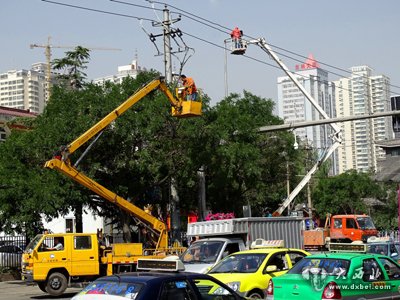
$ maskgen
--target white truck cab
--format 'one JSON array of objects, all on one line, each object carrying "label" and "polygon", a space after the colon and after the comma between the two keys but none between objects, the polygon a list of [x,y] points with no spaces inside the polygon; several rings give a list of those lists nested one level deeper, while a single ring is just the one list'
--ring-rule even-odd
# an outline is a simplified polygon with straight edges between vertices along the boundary
[{"label": "white truck cab", "polygon": [[213,266],[221,260],[228,255],[236,252],[245,250],[246,246],[241,238],[227,238],[217,237],[215,238],[206,238],[198,240],[192,243],[184,253],[179,257],[185,266],[185,271],[190,272],[201,273],[205,273]]}]

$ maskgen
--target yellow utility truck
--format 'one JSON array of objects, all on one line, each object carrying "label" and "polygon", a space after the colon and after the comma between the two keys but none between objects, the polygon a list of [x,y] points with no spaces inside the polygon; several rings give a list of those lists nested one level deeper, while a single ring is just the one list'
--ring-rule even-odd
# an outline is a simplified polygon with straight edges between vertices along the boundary
[{"label": "yellow utility truck", "polygon": [[109,190],[97,182],[81,173],[75,165],[71,163],[70,155],[88,141],[100,133],[118,117],[140,100],[154,90],[159,89],[166,95],[171,105],[172,115],[181,118],[201,116],[201,101],[191,101],[184,99],[184,93],[178,89],[175,96],[169,90],[163,78],[159,78],[150,82],[67,146],[63,146],[54,158],[45,163],[46,168],[54,169],[69,177],[130,214],[137,222],[151,234],[147,235],[155,246],[151,249],[144,249],[141,243],[103,245],[103,239],[96,233],[39,234],[30,243],[23,254],[22,261],[22,277],[28,282],[36,282],[40,289],[54,296],[61,295],[67,287],[77,283],[81,283],[103,275],[109,275],[123,271],[135,269],[138,258],[144,257],[148,258],[164,256],[171,254],[178,254],[185,249],[169,247],[167,227],[165,223],[120,196]]}]

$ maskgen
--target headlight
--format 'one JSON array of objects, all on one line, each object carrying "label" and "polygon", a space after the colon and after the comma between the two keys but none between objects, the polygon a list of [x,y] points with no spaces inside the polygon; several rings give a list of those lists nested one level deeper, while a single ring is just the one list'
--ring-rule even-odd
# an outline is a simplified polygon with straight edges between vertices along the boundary
[{"label": "headlight", "polygon": [[[240,288],[240,282],[231,282],[226,284],[228,286],[233,290],[236,292],[238,292]],[[218,287],[213,293],[213,294],[218,295],[226,295],[230,293],[225,289],[222,287]]]},{"label": "headlight", "polygon": [[227,283],[227,284],[230,288],[236,292],[238,292],[240,289],[240,282],[229,282],[231,283]]}]

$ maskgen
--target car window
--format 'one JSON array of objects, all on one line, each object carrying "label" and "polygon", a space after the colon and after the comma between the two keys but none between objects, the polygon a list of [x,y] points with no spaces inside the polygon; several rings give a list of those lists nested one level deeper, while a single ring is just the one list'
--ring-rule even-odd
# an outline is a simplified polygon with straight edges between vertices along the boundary
[{"label": "car window", "polygon": [[398,255],[399,254],[398,250],[394,244],[390,244],[390,255],[392,255],[394,253]]},{"label": "car window", "polygon": [[227,244],[223,254],[224,258],[226,256],[234,253],[240,251],[239,246],[239,244],[237,243],[231,243]]},{"label": "car window", "polygon": [[91,236],[74,236],[74,249],[90,249],[92,248],[91,241]]},{"label": "car window", "polygon": [[384,268],[385,271],[390,279],[400,280],[400,267],[398,266],[389,259],[382,257],[379,258],[379,259]]},{"label": "car window", "polygon": [[212,279],[197,279],[193,281],[196,287],[201,295],[202,299],[213,300],[232,300],[236,299],[234,295],[227,289],[219,283]]},{"label": "car window", "polygon": [[287,254],[284,252],[280,252],[282,253],[277,253],[272,255],[269,259],[267,265],[266,263],[266,268],[271,265],[275,265],[277,267],[277,271],[282,271],[287,270],[289,269],[289,265],[285,254]]},{"label": "car window", "polygon": [[118,280],[114,281],[98,279],[87,286],[80,292],[79,291],[78,295],[91,294],[103,294],[121,296],[130,299],[136,299],[136,298],[142,289],[143,285],[138,283],[126,282],[120,281]]},{"label": "car window", "polygon": [[380,254],[387,255],[388,253],[388,244],[369,244],[367,247],[367,252],[370,253]]},{"label": "car window", "polygon": [[293,268],[288,271],[289,274],[302,274],[306,273],[310,271],[315,271],[319,270],[325,274],[329,275],[342,276],[346,276],[349,269],[350,262],[349,260],[332,258],[313,258],[305,257],[296,264]]},{"label": "car window", "polygon": [[219,263],[208,272],[209,274],[216,273],[252,273],[256,272],[265,259],[268,254],[262,253],[246,253],[240,254],[236,253],[227,257]]},{"label": "car window", "polygon": [[294,251],[290,251],[289,250],[288,255],[292,264],[293,267],[296,263],[297,263],[304,257],[307,255],[301,252]]},{"label": "car window", "polygon": [[185,263],[215,263],[223,245],[223,242],[219,241],[200,241],[193,242],[190,246],[181,256],[181,260]]},{"label": "car window", "polygon": [[338,229],[342,228],[342,219],[334,219],[333,226],[334,228],[338,228]]},{"label": "car window", "polygon": [[347,220],[346,218],[346,228],[357,228],[356,225],[355,220],[353,219],[348,218]]},{"label": "car window", "polygon": [[192,300],[196,299],[196,297],[194,291],[190,288],[190,284],[187,281],[183,280],[179,280],[177,281],[169,281],[164,283],[162,288],[160,300]]},{"label": "car window", "polygon": [[362,271],[358,274],[362,274],[362,280],[368,282],[380,280],[384,280],[384,276],[382,270],[374,258],[369,258],[371,259],[367,259],[363,260]]}]

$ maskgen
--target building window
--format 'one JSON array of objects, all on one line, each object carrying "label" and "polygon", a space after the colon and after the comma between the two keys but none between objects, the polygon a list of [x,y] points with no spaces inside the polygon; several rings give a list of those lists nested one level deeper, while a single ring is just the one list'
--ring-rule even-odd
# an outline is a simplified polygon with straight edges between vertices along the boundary
[{"label": "building window", "polygon": [[65,228],[66,233],[70,233],[75,232],[75,223],[73,218],[66,218],[65,221],[66,227],[65,225],[66,230]]}]

